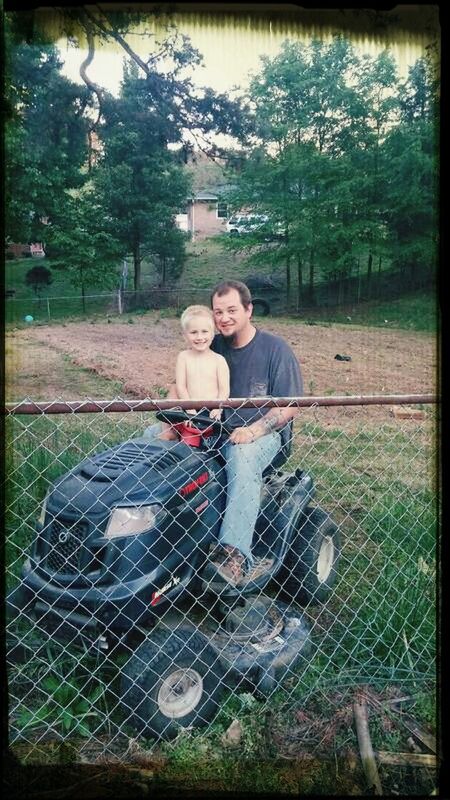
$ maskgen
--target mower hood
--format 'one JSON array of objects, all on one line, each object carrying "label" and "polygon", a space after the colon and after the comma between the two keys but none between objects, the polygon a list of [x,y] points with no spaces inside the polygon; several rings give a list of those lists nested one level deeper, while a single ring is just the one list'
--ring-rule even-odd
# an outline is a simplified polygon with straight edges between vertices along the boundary
[{"label": "mower hood", "polygon": [[198,472],[205,469],[205,460],[183,442],[149,441],[145,439],[132,439],[86,459],[55,482],[49,495],[47,508],[52,514],[62,510],[69,515],[102,514],[116,505],[128,505],[152,502],[170,505],[171,496],[179,503],[179,490],[189,481],[196,477]]}]

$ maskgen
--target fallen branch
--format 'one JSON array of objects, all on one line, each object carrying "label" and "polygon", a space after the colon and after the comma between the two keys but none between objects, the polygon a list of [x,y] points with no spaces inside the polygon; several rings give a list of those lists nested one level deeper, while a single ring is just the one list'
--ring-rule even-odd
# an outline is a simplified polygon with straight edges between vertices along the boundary
[{"label": "fallen branch", "polygon": [[394,753],[387,751],[378,751],[377,754],[378,759],[381,764],[395,765],[400,766],[408,766],[437,767],[437,759],[435,755],[430,754],[408,753]]},{"label": "fallen branch", "polygon": [[419,742],[434,754],[437,752],[436,739],[431,735],[423,731],[419,728],[415,719],[405,713],[400,709],[395,708],[396,704],[404,701],[413,700],[413,697],[395,698],[384,703],[378,700],[368,693],[367,700],[370,704],[378,708],[382,708],[389,704],[393,713],[389,718],[397,724],[400,724]]},{"label": "fallen branch", "polygon": [[358,741],[361,759],[364,771],[368,784],[369,789],[376,795],[382,795],[383,793],[370,737],[368,721],[367,705],[366,700],[363,694],[359,692],[353,704],[353,710]]},{"label": "fallen branch", "polygon": [[436,745],[436,741],[434,737],[420,730],[414,720],[410,719],[404,719],[400,718],[399,720],[403,725],[411,734],[415,738],[429,750],[433,753],[436,754],[437,749]]}]

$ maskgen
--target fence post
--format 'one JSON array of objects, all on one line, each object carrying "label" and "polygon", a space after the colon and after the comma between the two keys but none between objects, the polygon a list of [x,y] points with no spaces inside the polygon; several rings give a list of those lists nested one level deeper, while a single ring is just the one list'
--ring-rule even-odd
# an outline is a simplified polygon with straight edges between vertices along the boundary
[{"label": "fence post", "polygon": [[46,300],[47,304],[47,312],[49,322],[51,320],[50,307],[49,299],[47,296]]}]

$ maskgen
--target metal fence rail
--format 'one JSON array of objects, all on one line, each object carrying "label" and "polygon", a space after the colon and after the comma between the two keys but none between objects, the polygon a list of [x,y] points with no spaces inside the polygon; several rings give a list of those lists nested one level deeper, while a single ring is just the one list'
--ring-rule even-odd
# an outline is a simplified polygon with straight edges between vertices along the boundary
[{"label": "metal fence rail", "polygon": [[[145,429],[156,421],[155,411],[173,408],[174,400],[35,402],[30,399],[6,405],[6,584],[10,601],[7,629],[10,741],[12,749],[26,746],[26,759],[33,761],[42,746],[55,741],[74,741],[81,761],[95,748],[98,753],[123,753],[135,737],[151,747],[181,731],[224,726],[244,708],[257,716],[270,707],[273,731],[291,726],[313,750],[325,744],[327,734],[317,723],[313,705],[318,694],[332,704],[332,692],[361,684],[404,690],[412,685],[433,687],[435,675],[435,616],[438,468],[436,454],[437,398],[431,395],[356,396],[237,400],[222,404],[234,408],[299,406],[288,461],[264,475],[260,511],[253,538],[253,551],[261,572],[252,583],[231,591],[204,570],[217,540],[227,487],[215,432],[199,447],[179,441],[159,442]],[[213,402],[175,401],[179,408],[212,408]],[[241,486],[243,506],[249,487]]]}]

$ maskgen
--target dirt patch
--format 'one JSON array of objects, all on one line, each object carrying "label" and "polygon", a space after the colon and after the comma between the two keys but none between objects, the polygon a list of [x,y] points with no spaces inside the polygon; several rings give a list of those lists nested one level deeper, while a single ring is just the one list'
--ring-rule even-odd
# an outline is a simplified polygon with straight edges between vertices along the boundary
[{"label": "dirt patch", "polygon": [[[20,401],[27,397],[34,400],[79,399],[92,395],[90,376],[103,379],[100,383],[93,381],[96,389],[104,392],[103,400],[119,395],[124,398],[163,397],[173,382],[176,356],[182,344],[178,319],[163,318],[155,311],[130,324],[126,318],[94,323],[76,322],[59,325],[44,325],[8,333],[6,337],[7,377],[7,400]],[[345,325],[315,325],[271,320],[257,325],[283,337],[290,344],[302,367],[305,395],[345,395],[426,393],[436,391],[437,351],[435,338],[428,334]],[[371,416],[391,417],[388,407],[367,407],[364,411]],[[361,410],[356,407],[346,407],[345,414],[349,419]],[[335,355],[350,356],[350,361],[336,360]],[[333,418],[335,409],[328,409],[329,420]],[[74,370],[73,366],[83,368],[84,372]]]}]

